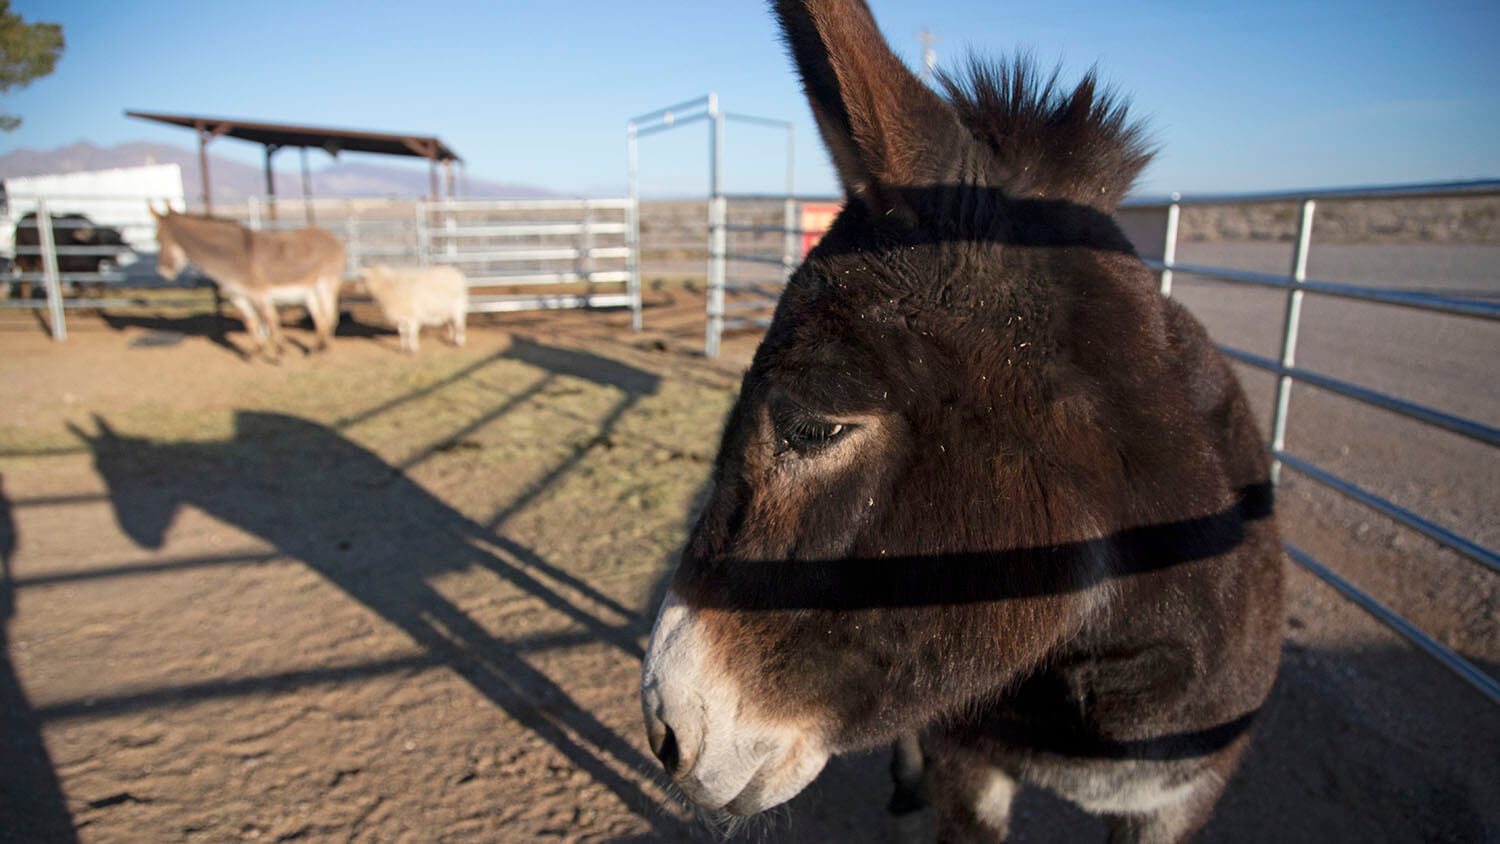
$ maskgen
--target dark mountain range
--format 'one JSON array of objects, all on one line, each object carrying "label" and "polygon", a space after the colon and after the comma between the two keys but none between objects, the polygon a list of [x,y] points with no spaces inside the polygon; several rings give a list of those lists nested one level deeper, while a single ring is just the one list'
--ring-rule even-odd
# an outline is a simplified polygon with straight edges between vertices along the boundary
[{"label": "dark mountain range", "polygon": [[[140,141],[101,148],[84,140],[51,150],[17,149],[0,157],[0,179],[7,178],[117,168],[153,163],[176,163],[181,166],[186,196],[191,200],[201,194],[197,151],[172,145]],[[327,166],[327,156],[317,150],[310,153],[313,168],[311,178],[313,194],[320,197],[423,196],[429,191],[429,173],[424,164],[413,159],[410,164],[394,165],[374,163],[371,156],[358,155],[352,162],[342,160]],[[262,168],[210,154],[210,180],[215,199],[229,201],[266,193]],[[552,192],[532,186],[505,183],[470,177],[460,188],[461,196],[518,198],[554,196]],[[278,196],[295,197],[301,196],[301,180],[296,150],[283,150],[276,158],[275,184]]]}]

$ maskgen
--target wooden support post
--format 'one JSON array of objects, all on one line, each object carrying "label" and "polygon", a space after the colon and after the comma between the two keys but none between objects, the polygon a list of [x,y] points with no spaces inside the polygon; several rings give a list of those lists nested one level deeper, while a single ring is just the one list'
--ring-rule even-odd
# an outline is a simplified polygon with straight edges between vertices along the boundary
[{"label": "wooden support post", "polygon": [[455,196],[455,184],[452,163],[452,159],[444,160],[444,171],[448,197],[452,200]]},{"label": "wooden support post", "polygon": [[274,179],[272,167],[272,155],[280,148],[273,144],[266,144],[265,149],[265,165],[264,165],[269,216],[272,221],[276,220],[277,216]]},{"label": "wooden support post", "polygon": [[435,201],[441,200],[441,195],[437,172],[437,164],[439,148],[437,143],[434,139],[416,138],[407,137],[402,139],[402,143],[413,152],[428,159],[430,175],[430,200]]},{"label": "wooden support post", "polygon": [[202,197],[206,215],[212,213],[212,201],[209,170],[206,149],[207,144],[211,138],[201,120],[195,124],[199,141],[200,178],[202,188]]},{"label": "wooden support post", "polygon": [[307,146],[299,147],[300,153],[302,181],[302,190],[304,201],[306,223],[310,225],[315,223],[315,218],[311,195],[311,189],[308,159]]},{"label": "wooden support post", "polygon": [[212,199],[209,168],[206,150],[207,144],[214,138],[226,132],[231,128],[231,124],[221,123],[217,124],[210,130],[203,120],[199,120],[194,123],[199,139],[200,176],[202,182],[203,200],[206,214],[212,214]]}]

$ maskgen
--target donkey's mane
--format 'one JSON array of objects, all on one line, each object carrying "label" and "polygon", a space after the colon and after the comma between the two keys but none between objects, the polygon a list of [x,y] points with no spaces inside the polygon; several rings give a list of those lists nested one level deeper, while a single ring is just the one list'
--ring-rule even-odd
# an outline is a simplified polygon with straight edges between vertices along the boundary
[{"label": "donkey's mane", "polygon": [[1141,124],[1127,120],[1127,104],[1109,90],[1099,90],[1096,72],[1091,69],[1070,93],[1060,87],[1057,68],[1044,78],[1030,58],[1021,54],[1008,61],[992,61],[977,57],[969,58],[966,74],[939,73],[939,81],[964,125],[993,151],[1000,168],[1001,187],[1013,194],[1072,200],[1094,205],[1118,203],[1155,152]]},{"label": "donkey's mane", "polygon": [[206,213],[201,213],[179,212],[174,210],[170,212],[170,215],[181,219],[206,223],[216,223],[231,226],[240,227],[240,224],[235,221],[224,218],[216,217]]},{"label": "donkey's mane", "polygon": [[206,261],[217,267],[219,262],[227,262],[238,265],[243,263],[250,247],[251,232],[233,221],[204,215],[188,214],[174,212],[163,220],[171,224],[170,232],[180,245],[189,252],[189,257],[207,270]]}]

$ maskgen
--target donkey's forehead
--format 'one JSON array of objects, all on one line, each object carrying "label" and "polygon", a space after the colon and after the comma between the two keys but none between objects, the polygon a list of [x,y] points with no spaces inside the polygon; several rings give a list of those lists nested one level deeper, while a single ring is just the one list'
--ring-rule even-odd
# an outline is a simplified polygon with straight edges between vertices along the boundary
[{"label": "donkey's forehead", "polygon": [[876,345],[880,349],[911,341],[909,336],[933,337],[946,329],[976,319],[991,319],[1003,302],[996,293],[1007,287],[1012,274],[999,243],[977,238],[947,238],[936,232],[904,230],[894,234],[889,228],[867,226],[857,219],[847,225],[837,226],[790,280],[777,312],[805,333],[823,341],[836,337],[858,346]]},{"label": "donkey's forehead", "polygon": [[787,288],[751,370],[750,383],[763,389],[782,392],[832,411],[858,411],[892,407],[897,384],[906,384],[935,366],[942,355],[942,317],[871,277],[868,264],[864,269],[851,269],[848,275],[818,273],[814,267],[804,268]]},{"label": "donkey's forehead", "polygon": [[973,243],[946,238],[920,224],[895,224],[883,219],[872,219],[860,206],[854,206],[841,213],[827,233],[790,281],[787,292],[797,306],[809,311],[851,315],[858,319],[883,321],[901,319],[915,311],[931,309],[930,295],[935,283],[973,263]]}]

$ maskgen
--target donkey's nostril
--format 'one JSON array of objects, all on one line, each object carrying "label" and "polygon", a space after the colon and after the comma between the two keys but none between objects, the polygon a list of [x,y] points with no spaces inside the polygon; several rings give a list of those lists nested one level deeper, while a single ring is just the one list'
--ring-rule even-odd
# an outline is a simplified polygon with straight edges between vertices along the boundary
[{"label": "donkey's nostril", "polygon": [[670,726],[662,723],[663,729],[657,742],[658,735],[652,735],[652,750],[663,766],[668,775],[675,775],[677,767],[680,763],[680,753],[675,733]]}]

